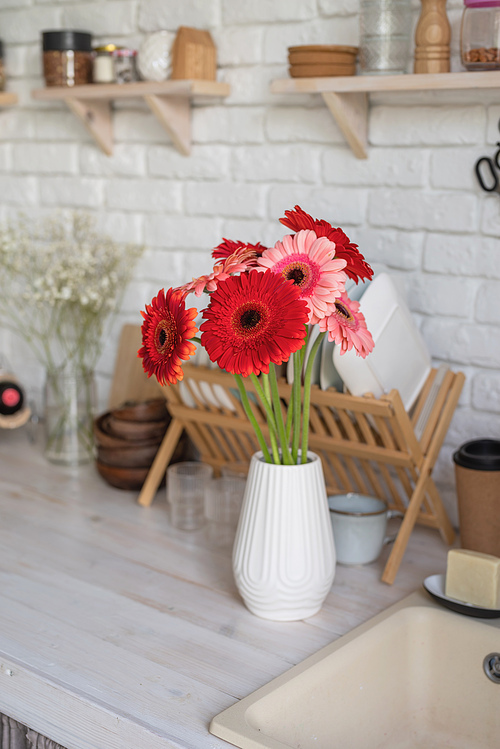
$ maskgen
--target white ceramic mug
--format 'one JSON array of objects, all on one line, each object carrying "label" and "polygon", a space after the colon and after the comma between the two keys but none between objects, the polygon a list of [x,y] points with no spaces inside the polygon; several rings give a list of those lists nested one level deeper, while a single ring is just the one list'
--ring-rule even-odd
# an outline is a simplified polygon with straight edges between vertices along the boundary
[{"label": "white ceramic mug", "polygon": [[344,495],[330,495],[328,500],[337,558],[338,563],[348,565],[358,565],[369,564],[378,558],[384,545],[395,540],[395,536],[386,536],[387,521],[391,518],[398,517],[403,517],[403,513],[393,510],[389,510],[387,504],[379,498],[355,493],[349,493]]}]

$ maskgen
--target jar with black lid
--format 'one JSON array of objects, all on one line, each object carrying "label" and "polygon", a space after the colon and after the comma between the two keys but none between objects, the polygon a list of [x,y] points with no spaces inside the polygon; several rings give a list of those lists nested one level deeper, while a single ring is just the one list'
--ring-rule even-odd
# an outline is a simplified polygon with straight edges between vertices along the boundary
[{"label": "jar with black lid", "polygon": [[71,86],[87,84],[92,82],[92,35],[88,32],[63,29],[55,31],[42,31],[43,49],[43,68],[46,86]]}]

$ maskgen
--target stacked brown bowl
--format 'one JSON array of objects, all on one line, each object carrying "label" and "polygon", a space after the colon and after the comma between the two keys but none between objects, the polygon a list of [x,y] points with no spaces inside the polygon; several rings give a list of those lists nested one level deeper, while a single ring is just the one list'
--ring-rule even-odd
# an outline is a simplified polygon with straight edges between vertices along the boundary
[{"label": "stacked brown bowl", "polygon": [[294,78],[303,77],[347,76],[356,74],[356,61],[358,48],[344,45],[303,45],[303,46],[288,47],[289,75]]},{"label": "stacked brown bowl", "polygon": [[97,450],[96,461],[96,468],[105,481],[116,488],[128,490],[137,490],[142,487],[170,421],[170,416],[166,408],[164,398],[141,402],[127,403],[100,416],[94,421],[94,436]]}]

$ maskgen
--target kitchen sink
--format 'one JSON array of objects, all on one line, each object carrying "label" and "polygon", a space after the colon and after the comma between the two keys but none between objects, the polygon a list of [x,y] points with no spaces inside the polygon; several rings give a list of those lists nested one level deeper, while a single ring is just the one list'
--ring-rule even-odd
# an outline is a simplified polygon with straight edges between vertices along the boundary
[{"label": "kitchen sink", "polygon": [[418,591],[337,640],[215,717],[210,726],[210,732],[243,749],[294,747],[298,749],[436,749],[497,749],[500,745],[500,629],[497,620],[471,618],[442,608],[423,592]]}]

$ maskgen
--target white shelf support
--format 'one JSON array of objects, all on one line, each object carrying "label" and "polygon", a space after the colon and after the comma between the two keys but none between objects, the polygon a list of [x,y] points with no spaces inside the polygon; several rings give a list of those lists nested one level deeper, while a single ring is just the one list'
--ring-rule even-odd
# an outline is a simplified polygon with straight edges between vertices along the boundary
[{"label": "white shelf support", "polygon": [[346,93],[322,92],[322,97],[355,156],[360,159],[367,159],[368,133],[368,95],[364,93]]}]

